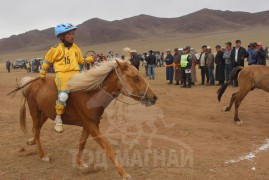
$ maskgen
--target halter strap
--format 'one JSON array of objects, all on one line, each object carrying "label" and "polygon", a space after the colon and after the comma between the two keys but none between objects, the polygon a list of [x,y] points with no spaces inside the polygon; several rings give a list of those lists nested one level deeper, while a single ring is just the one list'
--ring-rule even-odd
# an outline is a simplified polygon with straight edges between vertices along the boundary
[{"label": "halter strap", "polygon": [[118,78],[123,86],[126,90],[128,94],[128,96],[132,96],[140,98],[140,102],[141,101],[146,98],[146,94],[148,90],[149,86],[148,82],[147,85],[147,86],[143,95],[144,96],[139,96],[135,94],[132,93],[126,86],[122,79],[119,75],[117,70],[115,67],[115,71],[118,77]]},{"label": "halter strap", "polygon": [[119,99],[118,96],[117,94],[117,96],[113,96],[109,93],[104,90],[101,86],[98,87],[102,92],[109,96],[113,99],[115,99],[125,104],[130,105],[136,105],[140,103],[140,102],[146,98],[146,94],[148,90],[149,86],[148,82],[147,85],[147,86],[143,95],[144,96],[139,96],[132,93],[126,86],[122,79],[119,75],[116,69],[116,68],[114,69],[117,75],[117,76],[121,83],[128,93],[128,96],[134,96],[140,98],[140,101],[136,103],[129,103]]}]

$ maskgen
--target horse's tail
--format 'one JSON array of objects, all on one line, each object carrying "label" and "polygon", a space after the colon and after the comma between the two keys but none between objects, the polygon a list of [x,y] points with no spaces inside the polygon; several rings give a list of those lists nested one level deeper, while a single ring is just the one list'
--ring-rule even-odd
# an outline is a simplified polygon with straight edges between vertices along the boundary
[{"label": "horse's tail", "polygon": [[25,106],[26,102],[26,98],[24,95],[21,101],[20,110],[19,121],[20,119],[19,123],[20,121],[20,126],[22,130],[25,134],[27,133],[26,120],[26,108]]},{"label": "horse's tail", "polygon": [[221,101],[221,98],[226,89],[231,82],[237,78],[238,74],[243,68],[242,66],[238,66],[234,68],[233,69],[231,72],[230,76],[229,81],[225,83],[222,87],[219,88],[217,92],[218,96],[218,100]]},{"label": "horse's tail", "polygon": [[36,78],[28,77],[24,77],[20,82],[20,87],[23,87],[22,95],[23,95],[21,102],[20,109],[19,120],[20,126],[22,130],[25,134],[27,133],[26,120],[26,105],[25,107],[26,101],[26,90],[30,84],[29,82],[30,82],[34,79]]}]

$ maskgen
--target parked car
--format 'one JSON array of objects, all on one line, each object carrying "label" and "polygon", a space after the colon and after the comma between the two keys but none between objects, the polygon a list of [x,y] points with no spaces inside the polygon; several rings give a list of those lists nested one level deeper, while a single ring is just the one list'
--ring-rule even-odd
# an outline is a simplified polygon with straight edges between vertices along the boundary
[{"label": "parked car", "polygon": [[13,68],[16,69],[22,68],[20,69],[25,68],[26,68],[26,66],[27,60],[19,59],[18,60],[17,59],[13,65]]}]

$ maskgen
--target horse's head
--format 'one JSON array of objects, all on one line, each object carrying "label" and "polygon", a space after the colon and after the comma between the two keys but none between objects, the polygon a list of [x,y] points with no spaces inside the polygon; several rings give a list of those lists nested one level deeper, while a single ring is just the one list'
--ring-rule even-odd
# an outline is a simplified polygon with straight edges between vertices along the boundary
[{"label": "horse's head", "polygon": [[157,97],[149,85],[136,68],[129,63],[127,62],[121,62],[117,60],[118,67],[114,68],[120,82],[119,83],[121,93],[127,96],[131,97],[136,100],[141,101],[141,103],[147,106],[148,106],[152,105],[156,103]]}]

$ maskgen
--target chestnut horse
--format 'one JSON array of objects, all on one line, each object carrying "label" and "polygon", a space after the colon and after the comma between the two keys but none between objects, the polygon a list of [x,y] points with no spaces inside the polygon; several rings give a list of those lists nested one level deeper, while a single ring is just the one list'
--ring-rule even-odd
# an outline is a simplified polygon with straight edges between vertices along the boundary
[{"label": "chestnut horse", "polygon": [[221,101],[221,98],[227,87],[231,82],[237,78],[238,79],[239,87],[239,91],[232,94],[232,96],[229,105],[224,107],[222,111],[230,111],[232,107],[233,103],[235,103],[235,110],[234,121],[239,125],[243,124],[242,123],[242,122],[239,118],[238,114],[238,110],[241,103],[248,93],[256,88],[262,89],[267,92],[269,92],[269,67],[267,66],[255,65],[247,67],[236,67],[232,70],[229,81],[222,86],[218,91],[218,100]]},{"label": "chestnut horse", "polygon": [[[144,79],[136,69],[129,62],[117,61],[105,62],[99,67],[93,69],[76,75],[68,82],[71,92],[63,116],[62,116],[64,124],[75,125],[83,127],[79,145],[79,150],[76,161],[78,168],[87,168],[87,165],[83,161],[83,152],[88,136],[91,135],[95,140],[105,151],[116,167],[119,174],[125,179],[129,179],[130,177],[123,167],[115,157],[113,150],[109,144],[103,138],[99,130],[99,123],[105,109],[113,99],[117,98],[121,93],[138,101],[147,106],[155,104],[157,97]],[[27,77],[22,79],[20,87],[16,91],[24,87],[22,94],[23,96],[20,112],[20,124],[23,131],[26,132],[26,112],[25,103],[27,102],[33,122],[33,129],[34,137],[27,142],[31,145],[36,144],[40,158],[44,161],[49,161],[49,158],[42,148],[40,140],[40,131],[42,126],[48,118],[51,119],[55,119],[55,104],[58,92],[53,77],[48,77],[44,80],[39,79],[32,82],[33,78]]]}]

